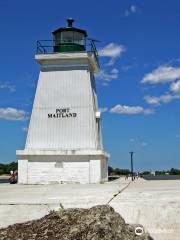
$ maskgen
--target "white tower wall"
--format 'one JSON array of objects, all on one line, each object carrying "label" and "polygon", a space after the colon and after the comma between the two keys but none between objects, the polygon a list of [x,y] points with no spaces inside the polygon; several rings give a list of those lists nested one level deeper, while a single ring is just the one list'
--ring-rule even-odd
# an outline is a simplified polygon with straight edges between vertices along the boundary
[{"label": "white tower wall", "polygon": [[[94,98],[91,86],[91,81],[93,81],[90,76],[90,72],[87,68],[76,70],[67,70],[69,69],[56,70],[50,69],[47,71],[43,69],[40,73],[36,96],[32,114],[31,121],[26,144],[26,149],[97,149],[98,145],[98,140],[96,128],[95,113],[97,107],[95,105]],[[47,114],[55,114],[57,109],[68,109],[72,113],[76,113],[76,117],[49,118]]]},{"label": "white tower wall", "polygon": [[36,184],[59,183],[69,182],[88,183],[95,183],[107,180],[107,161],[108,155],[103,151],[100,127],[100,115],[98,109],[96,91],[95,87],[94,72],[98,72],[98,64],[94,54],[85,52],[83,53],[61,53],[36,55],[36,60],[40,63],[41,68],[33,108],[26,143],[25,150],[21,151],[17,151],[19,168],[19,183],[28,184]]}]

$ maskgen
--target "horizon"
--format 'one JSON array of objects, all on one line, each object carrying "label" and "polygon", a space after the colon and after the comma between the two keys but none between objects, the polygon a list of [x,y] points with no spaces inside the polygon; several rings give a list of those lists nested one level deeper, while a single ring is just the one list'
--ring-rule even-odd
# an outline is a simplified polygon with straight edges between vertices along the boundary
[{"label": "horizon", "polygon": [[100,73],[96,76],[96,84],[99,104],[102,114],[102,130],[104,149],[111,155],[108,165],[114,168],[130,169],[130,160],[129,151],[134,150],[134,165],[135,171],[150,170],[155,171],[175,168],[180,170],[180,128],[178,122],[180,122],[180,110],[179,106],[180,96],[180,62],[179,49],[180,35],[179,31],[180,2],[176,0],[172,4],[171,0],[155,2],[150,2],[137,0],[131,1],[124,0],[119,3],[114,0],[101,3],[92,0],[90,5],[84,9],[84,2],[80,0],[76,2],[70,1],[61,3],[57,0],[51,5],[41,0],[37,1],[25,2],[21,0],[15,2],[0,0],[0,15],[2,20],[0,24],[2,34],[1,39],[0,107],[0,130],[1,134],[0,145],[0,162],[7,163],[17,160],[15,150],[24,149],[29,122],[29,117],[31,113],[40,68],[34,59],[36,48],[36,40],[52,38],[51,32],[59,27],[66,27],[66,19],[70,17],[75,19],[74,26],[85,29],[90,37],[101,41],[95,44],[98,50],[101,69]]},{"label": "horizon", "polygon": [[[172,170],[172,169],[180,171],[180,169],[178,169],[173,167],[169,169],[157,169],[153,170],[149,169],[145,169],[141,171],[140,172],[140,173],[145,172],[157,172],[155,171],[160,172],[167,172]],[[131,173],[130,166],[129,168],[125,168],[113,167],[110,165],[107,166],[114,169],[112,170],[117,170],[115,169],[122,170],[129,170]],[[18,160],[11,162],[7,162],[3,163],[5,162],[0,162],[0,164],[2,164],[6,165],[7,164],[8,165],[13,163],[17,163],[18,165]],[[138,171],[133,171],[136,172]]]}]

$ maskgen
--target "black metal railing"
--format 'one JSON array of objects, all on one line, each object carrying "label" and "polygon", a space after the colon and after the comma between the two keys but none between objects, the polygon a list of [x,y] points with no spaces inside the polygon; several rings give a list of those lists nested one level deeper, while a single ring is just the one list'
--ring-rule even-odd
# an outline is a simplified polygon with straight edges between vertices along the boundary
[{"label": "black metal railing", "polygon": [[[44,54],[61,52],[65,49],[69,49],[66,51],[63,52],[75,52],[77,48],[77,52],[83,52],[87,51],[88,52],[93,52],[97,61],[98,61],[98,52],[96,48],[95,41],[90,39],[89,39],[85,42],[87,43],[82,44],[79,42],[68,42],[53,40],[38,40],[36,46],[36,53],[39,54]],[[71,47],[74,46],[74,48]]]},{"label": "black metal railing", "polygon": [[36,45],[36,53],[39,54],[45,54],[54,52],[54,47],[56,46],[55,41],[51,40],[37,40]]}]

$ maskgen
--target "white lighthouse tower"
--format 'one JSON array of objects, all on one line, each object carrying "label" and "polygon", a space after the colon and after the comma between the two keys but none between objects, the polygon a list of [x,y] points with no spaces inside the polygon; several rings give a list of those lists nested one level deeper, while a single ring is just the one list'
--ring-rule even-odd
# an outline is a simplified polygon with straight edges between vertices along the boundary
[{"label": "white lighthouse tower", "polygon": [[100,116],[100,112],[98,108],[97,97],[94,74],[99,71],[98,55],[93,41],[91,41],[91,46],[90,51],[87,47],[87,34],[84,30],[73,27],[73,19],[68,19],[68,26],[64,28],[60,28],[53,32],[54,41],[37,41],[37,53],[35,56],[36,61],[40,64],[41,68],[35,98],[29,128],[25,148],[24,150],[17,150],[18,162],[18,182],[22,184],[38,184],[61,183],[97,183],[107,181],[107,166],[108,154],[104,152],[101,137]]}]

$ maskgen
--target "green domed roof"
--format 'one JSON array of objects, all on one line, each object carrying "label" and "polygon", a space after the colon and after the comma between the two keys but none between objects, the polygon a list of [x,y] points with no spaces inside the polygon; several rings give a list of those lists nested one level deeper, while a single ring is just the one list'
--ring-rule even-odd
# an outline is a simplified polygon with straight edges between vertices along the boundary
[{"label": "green domed roof", "polygon": [[72,31],[76,32],[83,33],[86,38],[87,36],[87,32],[85,30],[78,28],[73,27],[73,25],[74,19],[70,18],[68,20],[67,18],[67,23],[68,23],[67,27],[63,27],[59,28],[52,32],[53,36],[54,35],[61,32],[68,31]]}]

